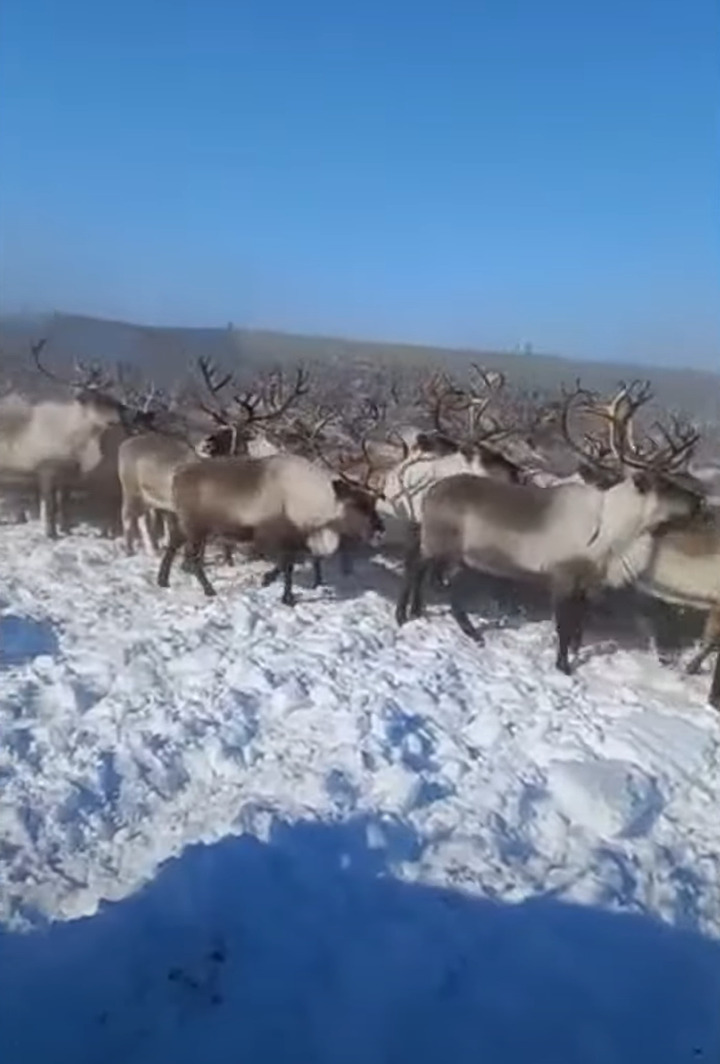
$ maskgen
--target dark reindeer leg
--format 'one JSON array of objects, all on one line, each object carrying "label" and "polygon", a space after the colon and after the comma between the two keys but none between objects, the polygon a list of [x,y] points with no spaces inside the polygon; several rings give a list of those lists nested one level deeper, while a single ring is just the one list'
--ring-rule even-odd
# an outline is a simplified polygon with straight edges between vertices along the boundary
[{"label": "dark reindeer leg", "polygon": [[686,675],[698,675],[702,666],[707,659],[716,650],[720,650],[718,643],[710,642],[712,643],[704,643],[700,649],[687,664],[685,669]]},{"label": "dark reindeer leg", "polygon": [[70,493],[68,488],[61,486],[57,486],[54,491],[55,501],[55,511],[60,531],[66,534],[71,531],[70,508]]},{"label": "dark reindeer leg", "polygon": [[281,575],[282,569],[281,565],[275,565],[262,576],[261,581],[261,587],[267,587],[274,583],[279,577]]},{"label": "dark reindeer leg", "polygon": [[[312,561],[312,566],[313,576],[311,586],[314,590],[323,585],[322,567],[320,558],[316,556],[313,556]],[[341,562],[342,560],[342,554],[341,556]]]},{"label": "dark reindeer leg", "polygon": [[395,616],[398,625],[402,625],[408,620],[408,609],[411,599],[416,600],[415,587],[419,565],[419,558],[415,554],[406,558],[404,575],[396,605]]},{"label": "dark reindeer leg", "polygon": [[720,651],[718,651],[708,700],[710,705],[719,710],[720,710]]},{"label": "dark reindeer leg", "polygon": [[48,538],[56,539],[58,535],[57,522],[57,498],[54,469],[47,467],[39,469],[38,477],[40,508],[44,521],[45,531]]},{"label": "dark reindeer leg", "polygon": [[296,599],[293,593],[292,586],[292,582],[295,559],[291,554],[282,560],[281,571],[283,575],[284,581],[283,593],[280,601],[285,605],[293,607],[296,603]]},{"label": "dark reindeer leg", "polygon": [[230,567],[234,567],[234,562],[233,549],[231,544],[226,541],[223,545],[223,559],[226,565]]},{"label": "dark reindeer leg", "polygon": [[431,560],[421,559],[417,563],[410,601],[409,612],[411,619],[417,619],[421,617],[424,609],[424,600],[423,596],[425,580],[432,565]]},{"label": "dark reindeer leg", "polygon": [[431,584],[436,591],[448,590],[452,582],[447,576],[446,567],[443,562],[436,562],[432,567],[430,576]]},{"label": "dark reindeer leg", "polygon": [[395,616],[398,625],[402,625],[408,620],[408,608],[412,600],[413,606],[417,606],[419,593],[415,590],[419,571],[422,565],[420,542],[420,529],[414,527],[405,557],[403,578],[396,603]]},{"label": "dark reindeer leg", "polygon": [[[181,565],[182,572],[194,573],[195,572],[191,555],[193,549],[193,545],[188,542],[185,547],[184,556]],[[206,546],[206,539],[204,538],[198,544],[196,548],[200,560],[204,563],[205,550]]]},{"label": "dark reindeer leg", "polygon": [[178,532],[172,534],[161,561],[157,578],[157,585],[166,589],[169,585],[169,578],[173,562],[177,554],[184,542],[184,537]]},{"label": "dark reindeer leg", "polygon": [[453,617],[464,634],[479,645],[484,645],[485,641],[483,633],[473,625],[464,607],[462,599],[462,582],[463,570],[461,569],[450,579],[450,609]]},{"label": "dark reindeer leg", "polygon": [[556,667],[567,675],[571,674],[569,655],[570,651],[576,652],[581,647],[587,608],[587,596],[584,590],[576,589],[570,593],[556,596],[554,609],[558,648],[556,660]]},{"label": "dark reindeer leg", "polygon": [[354,562],[352,553],[348,548],[341,546],[338,553],[339,555],[339,562],[341,574],[344,576],[349,576],[353,574],[354,568]]},{"label": "dark reindeer leg", "polygon": [[702,644],[700,649],[687,665],[685,670],[688,675],[698,674],[706,659],[715,651],[720,652],[720,613],[716,610],[712,610],[707,617],[702,636]]},{"label": "dark reindeer leg", "polygon": [[206,597],[215,597],[217,592],[209,581],[205,571],[203,559],[205,540],[203,538],[189,542],[187,554],[187,559],[189,570],[197,579]]}]

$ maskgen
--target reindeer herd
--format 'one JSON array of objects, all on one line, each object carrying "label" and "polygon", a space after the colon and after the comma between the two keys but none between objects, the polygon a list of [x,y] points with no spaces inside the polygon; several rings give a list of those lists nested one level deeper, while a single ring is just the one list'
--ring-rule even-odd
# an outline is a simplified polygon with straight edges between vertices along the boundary
[{"label": "reindeer herd", "polygon": [[[636,380],[605,401],[579,385],[526,416],[508,398],[503,375],[476,367],[465,386],[438,372],[420,381],[410,405],[422,427],[402,428],[398,394],[323,403],[311,389],[308,372],[300,367],[292,382],[275,370],[244,390],[205,359],[198,359],[194,389],[180,410],[156,391],[123,390],[96,371],[69,382],[44,366],[42,341],[31,349],[37,369],[67,390],[63,397],[31,401],[13,392],[0,401],[0,490],[7,497],[32,491],[47,536],[71,531],[73,502],[86,501],[109,535],[122,535],[129,554],[140,540],[150,557],[162,552],[156,584],[167,588],[177,554],[208,597],[216,594],[206,572],[206,546],[215,541],[231,565],[235,548],[272,561],[262,583],[283,579],[282,602],[293,605],[293,570],[304,557],[312,561],[315,585],[323,582],[321,560],[337,553],[344,571],[350,571],[357,549],[399,550],[405,563],[395,608],[398,625],[422,614],[427,580],[447,590],[451,612],[465,635],[482,645],[484,635],[471,622],[464,604],[468,572],[551,589],[557,640],[557,667],[568,674],[581,645],[589,604],[604,589],[631,587],[647,598],[707,613],[702,645],[686,669],[696,673],[711,654],[717,653],[708,701],[720,709],[720,513],[709,504],[702,483],[688,471],[700,434],[678,420],[639,427],[652,397],[648,386]],[[553,434],[576,459],[576,473],[564,478],[542,469],[540,431]]]}]

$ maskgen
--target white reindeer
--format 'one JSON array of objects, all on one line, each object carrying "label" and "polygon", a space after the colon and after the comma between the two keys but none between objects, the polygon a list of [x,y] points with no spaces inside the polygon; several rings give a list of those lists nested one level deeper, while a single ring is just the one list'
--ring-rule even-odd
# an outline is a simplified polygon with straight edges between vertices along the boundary
[{"label": "white reindeer", "polygon": [[[138,412],[132,412],[121,402],[87,382],[73,385],[75,394],[66,399],[53,399],[31,402],[18,395],[7,396],[0,404],[0,479],[7,485],[32,485],[39,491],[41,519],[48,537],[57,537],[59,510],[64,510],[64,493],[68,487],[96,468],[103,461],[102,436],[111,425],[122,425],[129,431],[136,421]],[[48,376],[65,385],[71,383],[52,374],[39,362],[44,340],[34,345],[32,350],[37,366]]]},{"label": "white reindeer", "polygon": [[[460,602],[458,577],[466,568],[515,580],[548,580],[553,590],[558,641],[557,668],[569,673],[569,650],[579,648],[589,589],[603,585],[619,587],[631,582],[650,560],[652,535],[673,520],[689,521],[703,506],[702,486],[692,478],[681,479],[678,471],[697,441],[697,434],[674,439],[667,432],[665,446],[656,446],[652,455],[630,448],[628,424],[639,404],[630,398],[626,388],[608,406],[612,447],[627,473],[620,479],[583,445],[575,446],[609,480],[612,473],[615,481],[608,487],[585,484],[568,484],[546,488],[506,483],[465,474],[454,475],[433,485],[426,494],[416,538],[406,558],[405,579],[397,603],[397,623],[422,613],[422,584],[427,573],[435,566],[452,569],[451,610],[464,633],[482,642]],[[565,403],[564,424],[569,440],[568,418],[571,402],[580,390]]]},{"label": "white reindeer", "polygon": [[[300,455],[276,455],[263,458],[224,457],[193,462],[177,468],[172,479],[172,501],[176,522],[158,574],[158,586],[167,587],[174,556],[184,544],[189,567],[208,596],[216,594],[204,571],[203,552],[207,538],[215,536],[227,536],[250,545],[258,554],[276,559],[284,578],[283,603],[293,605],[292,580],[294,564],[303,553],[318,558],[331,555],[338,549],[343,536],[370,541],[384,530],[375,508],[375,498],[358,486],[352,486]],[[264,584],[272,583],[278,572],[277,567],[265,576]]]}]

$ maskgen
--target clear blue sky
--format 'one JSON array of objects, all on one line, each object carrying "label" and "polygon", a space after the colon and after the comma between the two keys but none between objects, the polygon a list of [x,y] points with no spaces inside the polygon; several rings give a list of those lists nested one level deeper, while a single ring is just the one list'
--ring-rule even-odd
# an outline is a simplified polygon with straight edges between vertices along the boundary
[{"label": "clear blue sky", "polygon": [[720,365],[720,20],[715,0],[254,0],[2,0],[0,7],[0,302],[4,309],[59,309],[159,323],[240,324],[327,333],[510,348],[522,342],[564,354]]}]

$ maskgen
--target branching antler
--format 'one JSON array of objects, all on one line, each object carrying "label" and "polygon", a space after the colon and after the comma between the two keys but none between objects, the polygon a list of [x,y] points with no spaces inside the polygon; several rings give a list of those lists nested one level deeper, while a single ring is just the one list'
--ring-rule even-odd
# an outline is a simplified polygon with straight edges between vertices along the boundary
[{"label": "branching antler", "polygon": [[76,379],[74,386],[86,389],[111,389],[114,383],[112,375],[98,362],[87,363],[77,358],[74,362],[74,371]]},{"label": "branching antler", "polygon": [[[562,428],[566,441],[588,461],[607,470],[606,459],[611,456],[619,470],[628,468],[669,473],[678,472],[687,462],[700,438],[700,433],[673,417],[670,430],[657,421],[654,425],[665,443],[659,443],[646,433],[639,445],[635,436],[635,419],[638,411],[653,398],[649,381],[634,380],[628,384],[621,382],[619,390],[608,402],[602,402],[594,395],[581,387],[578,380],[575,392],[566,396],[562,412]],[[606,423],[608,439],[606,444],[586,432],[584,448],[574,440],[569,429],[569,414],[572,403],[577,396],[582,398],[581,409],[599,417]]]},{"label": "branching antler", "polygon": [[269,374],[265,381],[261,381],[258,387],[233,395],[233,401],[243,414],[246,426],[252,423],[264,423],[280,419],[304,396],[309,392],[309,372],[303,366],[299,366],[296,371],[293,383],[289,385],[282,370],[278,369]]},{"label": "branching antler", "polygon": [[501,371],[487,369],[473,362],[471,369],[471,383],[464,391],[467,398],[467,405],[469,416],[469,435],[474,442],[484,442],[510,435],[515,430],[511,427],[503,426],[496,417],[488,412],[489,407],[496,402],[505,387],[506,381],[505,375]]},{"label": "branching antler", "polygon": [[219,397],[222,392],[231,382],[233,378],[230,372],[220,376],[218,369],[208,356],[199,356],[196,361],[196,365],[199,371],[202,384],[210,397],[210,405],[204,403],[198,397],[197,402],[199,407],[218,424],[225,426],[230,426],[232,419],[225,406],[219,401]]},{"label": "branching antler", "polygon": [[571,427],[571,413],[575,404],[577,404],[577,411],[581,413],[598,413],[602,411],[594,394],[582,386],[579,377],[572,391],[568,391],[563,384],[562,389],[562,399],[559,412],[560,428],[565,442],[582,460],[605,474],[612,472],[608,460],[612,455],[612,444],[606,444],[591,433],[585,431],[581,440],[576,439]]},{"label": "branching antler", "polygon": [[43,375],[54,382],[73,389],[91,389],[95,390],[112,387],[113,381],[111,376],[105,368],[98,362],[88,364],[76,359],[73,366],[74,372],[74,378],[66,378],[49,369],[42,361],[40,356],[47,343],[47,337],[44,337],[31,345],[31,354],[36,367]]},{"label": "branching antler", "polygon": [[445,372],[437,371],[427,380],[421,384],[419,404],[430,416],[433,427],[437,432],[446,435],[450,432],[447,420],[451,413],[461,413],[467,409],[467,399],[464,391]]}]

